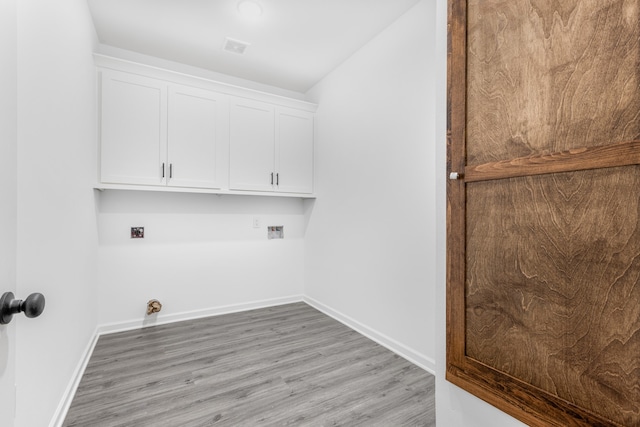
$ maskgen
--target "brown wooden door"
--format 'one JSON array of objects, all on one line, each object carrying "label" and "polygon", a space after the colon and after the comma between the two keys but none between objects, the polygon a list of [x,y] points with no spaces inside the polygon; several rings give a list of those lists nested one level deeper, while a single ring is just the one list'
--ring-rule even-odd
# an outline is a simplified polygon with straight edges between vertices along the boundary
[{"label": "brown wooden door", "polygon": [[636,0],[449,0],[448,170],[452,175],[448,188],[447,379],[531,425],[603,425],[640,426],[640,165],[640,2]]}]

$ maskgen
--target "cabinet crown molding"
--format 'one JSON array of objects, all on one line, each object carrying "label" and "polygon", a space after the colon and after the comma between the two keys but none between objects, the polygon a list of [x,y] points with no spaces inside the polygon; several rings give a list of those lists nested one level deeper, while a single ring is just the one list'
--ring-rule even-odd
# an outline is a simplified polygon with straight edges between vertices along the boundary
[{"label": "cabinet crown molding", "polygon": [[242,97],[270,103],[276,105],[315,113],[317,109],[318,105],[314,103],[302,100],[243,87],[206,78],[155,66],[145,64],[97,53],[94,53],[94,63],[100,69],[109,69],[131,73],[179,84],[191,86],[214,91],[237,97]]}]

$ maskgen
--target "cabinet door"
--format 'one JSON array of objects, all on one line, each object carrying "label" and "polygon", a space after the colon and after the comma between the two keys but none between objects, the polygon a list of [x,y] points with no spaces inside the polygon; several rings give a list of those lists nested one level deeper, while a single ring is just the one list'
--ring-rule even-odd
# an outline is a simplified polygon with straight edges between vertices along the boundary
[{"label": "cabinet door", "polygon": [[239,98],[234,98],[231,103],[230,112],[230,189],[237,190],[273,191],[272,177],[275,180],[274,159],[275,138],[274,133],[274,106],[265,103]]},{"label": "cabinet door", "polygon": [[276,115],[276,156],[277,190],[281,192],[306,193],[313,193],[314,141],[314,114],[292,109],[278,108]]},{"label": "cabinet door", "polygon": [[166,156],[166,86],[163,82],[141,76],[104,69],[101,74],[101,181],[107,183],[117,183],[151,185],[164,185],[165,181],[162,172],[162,166]]},{"label": "cabinet door", "polygon": [[221,188],[226,172],[224,158],[228,149],[228,131],[225,125],[228,119],[228,98],[224,95],[206,90],[185,86],[172,85],[169,89],[168,112],[168,157],[169,169],[168,186],[203,188]]}]

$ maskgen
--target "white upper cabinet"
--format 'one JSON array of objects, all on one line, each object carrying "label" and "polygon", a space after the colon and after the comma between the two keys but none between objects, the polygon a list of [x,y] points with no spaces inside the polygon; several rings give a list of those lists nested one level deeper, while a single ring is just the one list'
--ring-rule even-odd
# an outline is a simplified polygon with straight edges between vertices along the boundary
[{"label": "white upper cabinet", "polygon": [[174,84],[137,75],[105,69],[102,74],[101,137],[101,182],[108,183],[219,189],[224,186],[227,169],[225,158],[228,150],[228,96],[207,90]]},{"label": "white upper cabinet", "polygon": [[231,100],[230,121],[230,189],[237,190],[272,191],[290,193],[313,193],[313,166],[314,116],[309,112],[276,106],[270,104],[239,98]]},{"label": "white upper cabinet", "polygon": [[154,185],[164,184],[161,167],[166,155],[166,119],[167,91],[165,83],[154,79],[105,69],[102,73],[101,111],[101,181],[107,183]]},{"label": "white upper cabinet", "polygon": [[313,193],[314,147],[314,115],[308,112],[281,107],[276,110],[276,135],[275,168],[277,175],[277,188],[279,192],[298,193]]},{"label": "white upper cabinet", "polygon": [[237,190],[272,191],[276,180],[274,165],[275,133],[274,113],[275,109],[273,105],[261,102],[239,98],[233,98],[231,102],[230,115],[230,189]]},{"label": "white upper cabinet", "polygon": [[168,106],[168,152],[167,161],[169,169],[167,184],[171,186],[195,188],[222,188],[225,180],[226,170],[226,161],[228,142],[228,98],[222,94],[202,89],[176,85],[171,85],[169,89]]},{"label": "white upper cabinet", "polygon": [[205,79],[96,55],[100,86],[100,188],[203,192],[223,194],[266,194],[296,197],[313,197],[314,153],[314,104],[223,84]]}]

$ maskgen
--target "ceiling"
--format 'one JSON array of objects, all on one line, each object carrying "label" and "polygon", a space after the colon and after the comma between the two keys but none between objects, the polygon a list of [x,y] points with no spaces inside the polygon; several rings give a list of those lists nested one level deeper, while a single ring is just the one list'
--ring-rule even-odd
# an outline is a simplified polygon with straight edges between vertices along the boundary
[{"label": "ceiling", "polygon": [[[262,15],[257,17],[242,17],[238,10],[239,0],[87,0],[100,43],[115,47],[289,90],[304,93],[336,67],[398,18],[420,0],[255,0],[262,8]],[[244,54],[232,53],[223,49],[227,37],[249,43]]]}]

